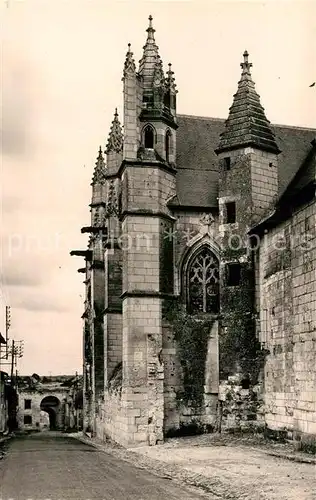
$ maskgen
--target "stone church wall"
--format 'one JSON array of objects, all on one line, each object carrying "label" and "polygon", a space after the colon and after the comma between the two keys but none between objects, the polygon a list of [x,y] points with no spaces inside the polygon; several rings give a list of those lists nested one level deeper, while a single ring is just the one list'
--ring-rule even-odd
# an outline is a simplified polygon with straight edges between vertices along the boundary
[{"label": "stone church wall", "polygon": [[[181,364],[181,350],[186,346],[180,345],[184,342],[175,339],[175,329],[169,321],[163,321],[163,328],[164,390],[165,408],[165,418],[164,427],[165,433],[173,432],[182,427],[188,427],[195,425],[208,429],[236,427],[243,424],[248,425],[253,420],[259,425],[262,419],[260,414],[262,386],[258,384],[254,387],[245,387],[242,373],[230,372],[229,376],[219,376],[231,368],[219,365],[220,353],[219,353],[222,330],[222,321],[207,315],[210,321],[208,326],[204,323],[208,329],[203,352],[199,352],[198,356],[205,356],[200,361],[206,366],[203,379],[199,380],[204,399],[202,408],[195,407],[186,405],[179,397],[185,390],[183,384],[183,372]],[[186,305],[186,296],[184,292],[183,274],[187,262],[193,251],[205,242],[220,256],[220,237],[218,229],[218,218],[216,214],[210,217],[201,212],[189,212],[176,213],[177,221],[175,228],[175,292],[179,297],[181,303]],[[200,334],[204,335],[204,326],[198,320],[195,325],[193,318],[188,322],[193,329],[200,328]],[[198,358],[195,363],[200,363]]]},{"label": "stone church wall", "polygon": [[260,248],[260,312],[261,328],[260,339],[269,352],[265,366],[265,420],[268,427],[274,430],[284,430],[303,436],[307,434],[316,436],[316,262],[316,207],[314,202],[296,212],[293,217],[267,234]]}]

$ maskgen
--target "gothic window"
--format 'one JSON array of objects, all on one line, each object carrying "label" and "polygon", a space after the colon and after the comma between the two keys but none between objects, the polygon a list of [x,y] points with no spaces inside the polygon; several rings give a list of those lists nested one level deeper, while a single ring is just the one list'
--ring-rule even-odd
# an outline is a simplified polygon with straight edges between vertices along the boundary
[{"label": "gothic window", "polygon": [[154,147],[154,130],[152,126],[151,125],[147,125],[144,130],[143,136],[144,138],[144,147],[147,149],[153,149]]},{"label": "gothic window", "polygon": [[208,247],[204,247],[194,255],[189,264],[187,272],[187,278],[188,310],[191,314],[202,313],[217,313],[219,309],[219,262],[215,256]]},{"label": "gothic window", "polygon": [[166,161],[169,162],[169,159],[171,147],[171,134],[170,130],[167,130],[165,137],[165,147]]}]

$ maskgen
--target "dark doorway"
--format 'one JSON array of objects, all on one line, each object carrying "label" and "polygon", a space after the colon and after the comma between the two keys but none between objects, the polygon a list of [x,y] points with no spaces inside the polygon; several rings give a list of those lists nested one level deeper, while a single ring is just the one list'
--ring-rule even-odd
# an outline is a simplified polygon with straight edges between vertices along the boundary
[{"label": "dark doorway", "polygon": [[60,407],[60,402],[58,398],[54,396],[46,396],[42,401],[40,406],[41,410],[47,412],[49,416],[49,420],[50,430],[58,430],[57,414]]}]

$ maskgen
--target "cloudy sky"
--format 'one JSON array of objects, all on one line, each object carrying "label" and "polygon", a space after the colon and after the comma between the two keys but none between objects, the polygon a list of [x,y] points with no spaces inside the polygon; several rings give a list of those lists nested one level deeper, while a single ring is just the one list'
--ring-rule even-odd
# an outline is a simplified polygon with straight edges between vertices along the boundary
[{"label": "cloudy sky", "polygon": [[0,327],[4,333],[4,305],[11,305],[12,322],[11,337],[25,340],[24,358],[19,364],[20,373],[69,374],[81,369],[83,275],[76,272],[83,262],[69,256],[69,250],[86,247],[87,237],[80,234],[80,228],[89,222],[90,182],[99,144],[105,146],[115,105],[122,111],[122,69],[129,41],[137,62],[140,58],[145,39],[148,15],[153,14],[156,39],[164,65],[172,61],[178,87],[178,113],[226,118],[239,77],[242,53],[247,48],[253,67],[253,77],[268,118],[271,122],[301,126],[313,126],[316,113],[316,90],[308,86],[316,80],[315,65],[315,34],[316,2],[268,1],[262,3],[258,1],[161,1],[113,0],[1,0],[1,17],[4,22],[2,46],[2,221],[1,304]]}]

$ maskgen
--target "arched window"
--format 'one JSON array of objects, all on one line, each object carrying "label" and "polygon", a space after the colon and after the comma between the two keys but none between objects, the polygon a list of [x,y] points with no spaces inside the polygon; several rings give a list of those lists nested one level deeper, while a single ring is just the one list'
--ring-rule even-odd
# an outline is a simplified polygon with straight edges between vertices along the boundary
[{"label": "arched window", "polygon": [[166,160],[168,163],[170,158],[171,142],[171,138],[172,138],[170,130],[168,130],[166,131],[165,140],[165,150]]},{"label": "arched window", "polygon": [[207,246],[203,246],[198,252],[194,254],[189,263],[187,270],[186,282],[187,292],[187,296],[188,312],[192,314],[201,313],[218,313],[219,309],[219,263],[216,257]]},{"label": "arched window", "polygon": [[147,149],[153,149],[154,147],[154,130],[152,126],[151,125],[147,125],[144,130],[143,134],[144,142],[144,147]]}]

